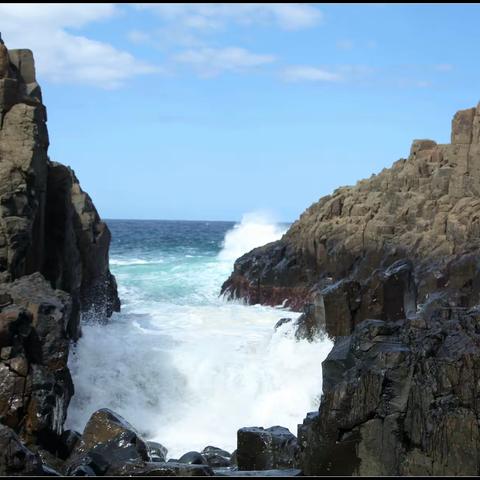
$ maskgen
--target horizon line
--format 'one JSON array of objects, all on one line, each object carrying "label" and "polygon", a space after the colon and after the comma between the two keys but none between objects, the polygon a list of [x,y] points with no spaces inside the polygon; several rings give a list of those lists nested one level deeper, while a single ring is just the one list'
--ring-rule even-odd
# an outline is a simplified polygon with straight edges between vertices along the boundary
[{"label": "horizon line", "polygon": [[[201,220],[189,219],[166,219],[154,218],[150,219],[136,218],[110,218],[104,217],[100,220],[107,221],[113,220],[122,221],[159,221],[182,222],[209,222],[214,223],[212,222],[223,223],[241,223],[241,220],[211,220],[205,219]],[[290,224],[294,222],[294,221],[276,221],[272,223],[286,224]]]}]

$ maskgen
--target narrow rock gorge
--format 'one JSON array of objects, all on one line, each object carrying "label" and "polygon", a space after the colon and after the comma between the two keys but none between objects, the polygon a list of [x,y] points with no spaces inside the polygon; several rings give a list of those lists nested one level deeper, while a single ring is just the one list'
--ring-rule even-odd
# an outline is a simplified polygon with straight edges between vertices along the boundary
[{"label": "narrow rock gorge", "polygon": [[70,399],[75,391],[67,364],[70,344],[81,336],[80,314],[93,314],[105,319],[120,308],[115,279],[109,271],[108,256],[110,234],[106,224],[102,222],[89,196],[82,190],[74,173],[70,168],[50,160],[47,153],[49,142],[46,124],[47,118],[40,88],[36,80],[33,56],[31,50],[10,50],[0,41],[0,435],[0,475],[23,474],[37,475],[54,474],[52,467],[58,455],[62,456],[70,437],[63,427]]},{"label": "narrow rock gorge", "polygon": [[[92,414],[82,434],[63,428],[74,387],[68,366],[69,346],[81,337],[80,316],[106,321],[120,306],[115,279],[109,269],[110,233],[70,167],[49,160],[46,110],[36,76],[31,50],[8,50],[0,40],[0,475],[221,475],[225,476],[284,475],[480,475],[479,441],[480,367],[480,106],[458,112],[453,118],[451,143],[443,145],[430,140],[414,140],[409,157],[352,187],[342,187],[309,207],[280,240],[254,250],[238,259],[221,291],[229,297],[269,305],[284,304],[303,313],[296,322],[296,338],[311,341],[326,334],[336,342],[322,366],[323,390],[319,411],[309,412],[295,435],[282,426],[248,426],[237,430],[237,450],[232,453],[211,445],[167,461],[167,451],[161,444],[144,440],[136,429],[119,415],[105,407]],[[286,318],[279,321],[276,328],[290,321]]]},{"label": "narrow rock gorge", "polygon": [[232,275],[223,285],[222,292],[231,298],[243,298],[252,303],[275,305],[285,302],[294,309],[305,311],[297,322],[297,336],[310,339],[326,333],[335,340],[335,346],[323,365],[323,394],[319,411],[310,413],[299,428],[300,466],[305,474],[408,475],[476,475],[480,474],[479,441],[480,318],[479,313],[480,273],[479,267],[480,227],[480,106],[456,112],[452,120],[451,144],[438,144],[431,140],[414,140],[408,157],[351,187],[341,187],[309,207],[280,240],[253,250],[236,261]]}]

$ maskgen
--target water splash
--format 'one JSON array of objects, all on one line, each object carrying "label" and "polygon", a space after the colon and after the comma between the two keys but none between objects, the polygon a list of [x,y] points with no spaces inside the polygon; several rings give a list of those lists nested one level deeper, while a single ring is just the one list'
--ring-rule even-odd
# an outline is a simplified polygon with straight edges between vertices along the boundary
[{"label": "water splash", "polygon": [[[69,363],[72,373],[76,391],[69,410],[66,426],[82,431],[90,415],[98,408],[109,407],[121,414],[148,439],[160,442],[169,449],[169,457],[177,457],[189,450],[200,450],[210,443],[229,450],[236,449],[236,430],[243,426],[259,426],[284,425],[296,434],[296,426],[310,410],[317,408],[321,391],[321,363],[331,349],[331,343],[328,339],[314,343],[294,341],[292,321],[274,331],[273,327],[280,318],[287,316],[296,318],[298,313],[261,306],[247,306],[240,303],[227,302],[218,297],[220,286],[231,270],[235,258],[254,247],[280,238],[285,228],[258,216],[248,215],[240,223],[224,233],[223,243],[219,238],[216,252],[203,247],[195,249],[182,247],[167,252],[162,241],[150,245],[143,259],[138,251],[132,252],[122,243],[122,255],[113,248],[113,257],[119,260],[111,267],[118,280],[123,305],[121,314],[116,314],[107,326],[93,324],[83,325],[83,336],[72,353]],[[137,261],[154,259],[152,265]],[[206,236],[205,245],[212,245]],[[115,237],[115,224],[111,228]]]},{"label": "water splash", "polygon": [[223,247],[219,255],[219,260],[232,262],[244,254],[252,250],[253,248],[261,246],[279,239],[284,234],[287,229],[287,225],[281,225],[273,221],[272,216],[266,213],[260,212],[252,212],[243,215],[240,223],[235,225],[232,230],[228,231],[223,242]]}]

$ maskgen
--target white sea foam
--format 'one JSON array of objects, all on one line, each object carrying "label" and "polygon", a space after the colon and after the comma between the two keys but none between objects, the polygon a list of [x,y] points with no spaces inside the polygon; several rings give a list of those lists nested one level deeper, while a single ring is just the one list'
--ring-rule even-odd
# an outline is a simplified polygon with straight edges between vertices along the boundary
[{"label": "white sea foam", "polygon": [[176,270],[159,265],[157,272],[124,272],[122,265],[114,266],[123,303],[122,313],[115,315],[107,326],[93,324],[83,325],[83,336],[69,359],[75,386],[75,391],[66,425],[81,431],[90,415],[98,408],[109,407],[121,414],[150,440],[158,441],[169,449],[169,457],[176,457],[190,450],[199,450],[210,444],[232,451],[236,448],[236,430],[243,426],[285,425],[294,433],[307,412],[317,408],[321,391],[321,363],[331,348],[330,340],[318,342],[294,341],[292,322],[283,325],[275,332],[273,326],[282,317],[297,317],[298,313],[260,306],[247,306],[239,302],[227,302],[218,297],[220,285],[230,272],[235,258],[252,248],[280,237],[283,232],[281,227],[250,215],[226,234],[223,249],[217,258],[179,260]]},{"label": "white sea foam", "polygon": [[225,236],[222,250],[219,255],[219,260],[232,262],[244,254],[256,247],[264,245],[280,238],[286,230],[286,227],[273,222],[271,216],[266,213],[260,212],[254,212],[243,215],[241,222],[233,227]]}]

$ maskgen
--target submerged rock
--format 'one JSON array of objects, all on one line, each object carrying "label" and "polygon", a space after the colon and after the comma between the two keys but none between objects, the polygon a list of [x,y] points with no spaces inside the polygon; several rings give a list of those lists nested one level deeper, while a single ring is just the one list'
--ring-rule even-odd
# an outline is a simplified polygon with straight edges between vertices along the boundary
[{"label": "submerged rock", "polygon": [[239,470],[266,470],[296,467],[299,448],[296,437],[286,428],[279,426],[275,426],[266,429],[259,427],[245,427],[238,430],[237,435],[237,448],[236,459]]}]

